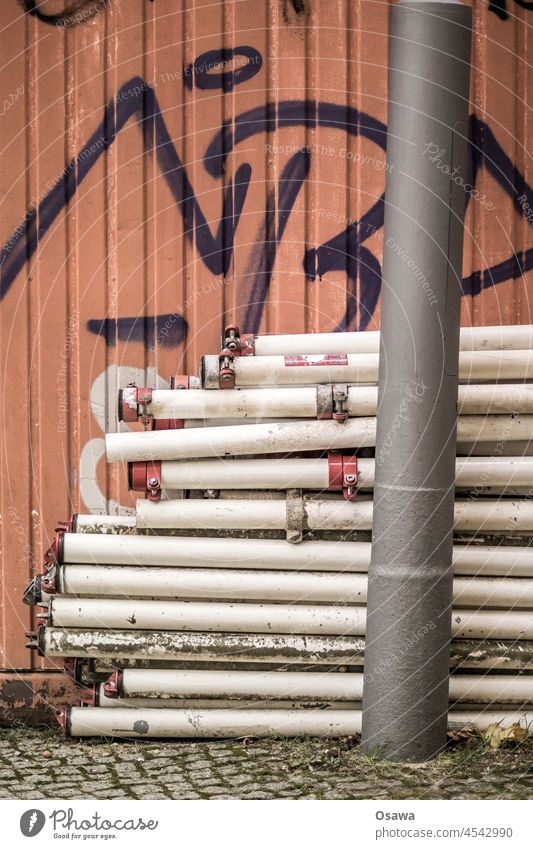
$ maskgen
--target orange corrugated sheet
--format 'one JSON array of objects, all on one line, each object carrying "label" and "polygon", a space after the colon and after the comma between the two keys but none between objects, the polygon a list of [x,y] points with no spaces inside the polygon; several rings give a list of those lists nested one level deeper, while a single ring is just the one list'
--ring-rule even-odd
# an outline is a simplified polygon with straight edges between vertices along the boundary
[{"label": "orange corrugated sheet", "polygon": [[[75,511],[112,511],[133,505],[122,468],[105,466],[103,433],[116,428],[116,389],[131,379],[150,384],[175,372],[196,372],[199,355],[216,350],[223,323],[236,320],[245,331],[291,332],[376,328],[379,321],[385,171],[388,3],[377,0],[56,0],[2,0],[0,15],[2,31],[1,175],[2,419],[1,486],[2,618],[0,667],[29,668],[31,661],[23,642],[32,613],[20,603],[24,583],[38,567],[55,521]],[[474,67],[471,103],[469,196],[464,267],[464,324],[531,323],[533,202],[528,147],[533,13],[515,0],[475,0]]]}]

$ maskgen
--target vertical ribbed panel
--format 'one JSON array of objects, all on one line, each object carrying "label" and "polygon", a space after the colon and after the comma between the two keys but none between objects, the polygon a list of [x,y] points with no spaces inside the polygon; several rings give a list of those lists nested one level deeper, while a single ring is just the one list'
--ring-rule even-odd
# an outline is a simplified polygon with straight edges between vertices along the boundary
[{"label": "vertical ribbed panel", "polygon": [[[205,3],[201,0],[89,0],[64,27],[23,12],[24,2],[6,0],[0,12],[3,35],[0,174],[2,319],[0,340],[2,359],[1,543],[3,563],[0,667],[27,668],[31,660],[23,645],[31,614],[19,601],[27,578],[39,566],[54,523],[74,511],[112,511],[133,506],[122,468],[104,464],[103,433],[116,428],[116,390],[130,380],[150,383],[176,372],[196,372],[199,355],[216,350],[222,325],[236,319],[246,331],[293,332],[377,328],[383,239],[381,195],[384,191],[388,4],[372,0],[263,0]],[[476,2],[471,138],[476,179],[466,218],[464,324],[529,323],[531,274],[521,273],[533,265],[530,224],[533,220],[533,200],[528,183],[528,112],[533,14],[513,0],[495,4]],[[68,7],[66,0],[40,3],[41,17]]]}]

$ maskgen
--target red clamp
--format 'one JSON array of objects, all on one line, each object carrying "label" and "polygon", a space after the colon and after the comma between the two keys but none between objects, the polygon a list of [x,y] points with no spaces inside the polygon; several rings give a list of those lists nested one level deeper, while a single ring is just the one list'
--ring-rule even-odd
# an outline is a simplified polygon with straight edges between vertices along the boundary
[{"label": "red clamp", "polygon": [[184,419],[152,419],[151,425],[151,429],[154,431],[174,429],[184,429]]},{"label": "red clamp", "polygon": [[333,387],[333,404],[332,419],[339,422],[344,423],[348,417],[348,412],[345,405],[348,399],[348,388],[346,384],[335,384]]},{"label": "red clamp", "polygon": [[235,387],[234,354],[229,348],[223,348],[219,355],[219,383],[220,389],[232,389]]},{"label": "red clamp", "polygon": [[64,534],[72,531],[72,521],[60,521],[55,529],[55,534],[49,548],[45,553],[45,565],[47,564],[54,565],[62,562],[63,554],[63,542]]},{"label": "red clamp", "polygon": [[147,498],[152,501],[159,501],[161,496],[161,461],[136,461],[128,463],[128,484],[130,490],[139,491],[145,491]]},{"label": "red clamp", "polygon": [[334,452],[328,452],[328,458],[329,480],[329,490],[334,491],[342,491],[345,499],[350,500],[354,500],[357,496],[358,470],[357,457],[353,456],[347,456]]},{"label": "red clamp", "polygon": [[68,723],[68,707],[62,707],[55,710],[55,718],[60,727],[65,731],[66,731]]},{"label": "red clamp", "polygon": [[130,384],[119,391],[118,406],[118,414],[119,420],[130,423],[133,422],[142,421],[147,428],[152,418],[148,411],[148,406],[152,401],[152,388],[148,387],[138,387],[134,384]]},{"label": "red clamp", "polygon": [[41,587],[41,591],[47,594],[56,594],[58,591],[57,569],[53,567],[41,575],[41,579],[40,583]]},{"label": "red clamp", "polygon": [[175,374],[170,378],[169,385],[170,389],[174,390],[187,389],[191,389],[191,380],[190,376],[181,374]]},{"label": "red clamp", "polygon": [[110,675],[110,677],[103,683],[103,690],[105,697],[110,698],[118,698],[119,696],[121,685],[121,673],[118,669]]},{"label": "red clamp", "polygon": [[237,325],[232,324],[227,326],[225,329],[222,341],[222,348],[227,349],[235,356],[253,356],[255,353],[255,338],[253,334],[241,334]]}]

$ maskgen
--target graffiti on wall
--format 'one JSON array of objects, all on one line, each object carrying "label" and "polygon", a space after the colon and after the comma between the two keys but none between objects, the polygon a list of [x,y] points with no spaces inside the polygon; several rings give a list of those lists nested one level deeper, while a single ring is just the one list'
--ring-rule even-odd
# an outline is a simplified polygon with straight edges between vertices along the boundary
[{"label": "graffiti on wall", "polygon": [[[0,251],[0,300],[9,293],[28,259],[38,251],[41,240],[67,208],[80,186],[129,122],[133,122],[142,138],[144,152],[153,158],[171,193],[180,223],[175,238],[185,237],[194,248],[200,262],[213,278],[227,278],[231,271],[240,227],[249,207],[254,163],[244,152],[249,140],[269,139],[275,131],[319,130],[337,135],[340,147],[350,138],[360,138],[375,149],[383,164],[388,127],[371,114],[343,104],[311,99],[269,101],[234,114],[214,130],[203,152],[202,168],[221,187],[222,205],[219,221],[215,221],[185,165],[156,96],[154,83],[137,76],[127,80],[103,107],[103,117],[73,159],[45,187],[43,193],[25,213]],[[385,196],[379,187],[374,199],[358,220],[339,219],[339,231],[320,243],[303,246],[297,261],[306,285],[328,287],[334,274],[346,276],[349,298],[332,330],[366,329],[376,313],[382,286],[381,260],[370,239],[383,230]],[[243,330],[258,333],[281,249],[298,200],[304,195],[317,149],[305,145],[293,146],[261,209],[261,220],[238,286],[237,300],[244,306]],[[524,176],[507,154],[490,125],[473,114],[469,122],[469,168],[465,184],[466,203],[472,203],[482,170],[486,171],[513,205],[515,213],[533,227],[533,193]],[[229,93],[264,72],[263,56],[254,46],[244,45],[205,50],[179,74],[187,90]],[[157,345],[175,350],[188,339],[189,329],[186,317],[175,312],[152,315],[88,316],[85,329],[111,348],[120,342],[137,343],[151,350]],[[523,275],[533,268],[533,247],[508,256],[504,261],[479,269],[462,280],[463,293],[470,296]],[[96,467],[103,457],[103,438],[98,436],[85,443],[80,456],[80,490],[86,507],[95,512],[120,510],[120,504],[108,502],[97,481]],[[68,28],[92,20],[110,0],[79,0],[66,5],[61,14],[42,13],[38,0],[20,0],[25,11],[45,24]],[[102,432],[112,429],[101,411],[113,408],[111,387],[126,382],[127,366],[121,371],[108,369],[96,378],[90,394],[92,412]],[[505,20],[513,3],[530,10],[533,3],[499,0],[490,4],[490,10]],[[306,12],[303,2],[283,3],[290,20]],[[241,153],[238,167],[230,168],[233,152]],[[127,378],[142,381],[143,370],[127,374]],[[152,369],[149,381],[159,379]]]},{"label": "graffiti on wall", "polygon": [[[489,3],[489,10],[497,15],[500,19],[505,21],[509,18],[509,14],[507,6],[508,5],[507,0],[492,0]],[[510,2],[514,2],[518,6],[527,10],[533,10],[533,3],[528,0],[510,0]]]},{"label": "graffiti on wall", "polygon": [[[213,231],[170,135],[151,84],[136,76],[125,83],[106,107],[102,121],[38,206],[30,209],[0,251],[0,299],[6,295],[26,261],[38,249],[39,242],[97,162],[131,118],[136,121],[143,138],[145,152],[154,154],[182,220],[183,230],[211,275],[226,277],[233,257],[235,237],[250,185],[253,165],[243,162],[228,181],[224,193],[221,218]],[[288,127],[335,128],[340,134],[365,137],[384,152],[386,147],[386,126],[369,114],[339,104],[309,100],[271,102],[243,112],[221,126],[210,141],[204,155],[204,168],[213,178],[224,178],[227,158],[238,145],[252,137]],[[345,272],[350,286],[350,295],[345,313],[333,330],[365,329],[374,315],[381,290],[381,263],[364,243],[384,226],[384,193],[357,221],[351,222],[336,235],[316,247],[306,248],[300,262],[307,281],[323,280],[330,271]],[[263,223],[249,262],[254,274],[242,284],[240,303],[248,303],[243,324],[247,332],[258,332],[269,290],[278,249],[297,198],[309,173],[312,151],[303,147],[290,157],[279,178],[277,209],[274,191],[267,197]],[[512,201],[516,212],[531,223],[525,212],[533,207],[533,192],[488,125],[473,115],[470,120],[468,185],[474,188],[481,168],[485,168]],[[169,319],[167,315],[149,317],[148,334],[144,318],[90,319],[86,327],[110,344],[122,339],[142,341],[157,335],[157,327]],[[463,280],[463,293],[469,295],[518,277],[533,267],[533,247],[496,265],[480,269]],[[187,323],[181,316],[168,343],[179,345],[187,336]],[[218,85],[225,86],[228,82],[219,78]]]},{"label": "graffiti on wall", "polygon": [[61,27],[70,27],[77,26],[92,19],[107,6],[109,0],[75,0],[61,11],[54,13],[43,12],[41,8],[41,0],[19,0],[25,12],[35,17],[43,23],[54,26]]},{"label": "graffiti on wall", "polygon": [[[18,0],[25,12],[35,17],[43,23],[60,27],[69,27],[76,26],[91,20],[108,5],[109,0],[75,0],[62,11],[54,13],[43,12],[41,8],[41,0]],[[303,0],[281,0],[281,6],[282,16],[286,24],[290,23],[290,11],[298,18],[306,13],[306,7]],[[508,0],[488,0],[488,10],[494,13],[503,21],[509,19]],[[533,2],[529,0],[509,0],[518,6],[527,10],[533,10]]]}]

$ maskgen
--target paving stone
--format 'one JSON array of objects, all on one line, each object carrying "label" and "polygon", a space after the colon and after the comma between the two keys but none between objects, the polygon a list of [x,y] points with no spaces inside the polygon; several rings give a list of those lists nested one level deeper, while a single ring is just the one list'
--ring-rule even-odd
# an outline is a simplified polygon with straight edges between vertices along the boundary
[{"label": "paving stone", "polygon": [[[317,740],[258,741],[248,745],[233,741],[153,743],[149,741],[112,743],[92,739],[71,741],[26,729],[0,730],[0,798],[120,799],[411,799],[533,798],[533,743],[529,741],[514,749],[491,752],[478,740],[472,740],[472,752],[463,746],[444,754],[425,767],[376,763],[358,754],[356,747],[343,744],[339,756],[331,759],[331,741]],[[46,747],[52,752],[53,758],[44,759],[35,755]]]}]

